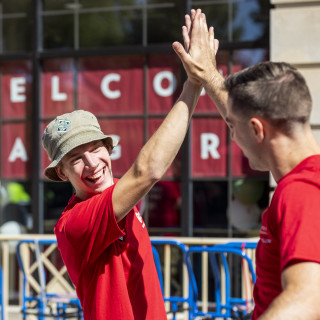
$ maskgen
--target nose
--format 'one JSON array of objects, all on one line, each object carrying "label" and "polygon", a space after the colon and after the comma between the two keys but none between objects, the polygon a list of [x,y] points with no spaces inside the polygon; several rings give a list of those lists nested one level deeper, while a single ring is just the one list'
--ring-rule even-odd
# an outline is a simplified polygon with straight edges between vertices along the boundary
[{"label": "nose", "polygon": [[98,162],[96,158],[93,153],[91,153],[87,151],[87,152],[84,153],[84,160],[85,166],[89,167],[90,168],[96,168],[98,164]]}]

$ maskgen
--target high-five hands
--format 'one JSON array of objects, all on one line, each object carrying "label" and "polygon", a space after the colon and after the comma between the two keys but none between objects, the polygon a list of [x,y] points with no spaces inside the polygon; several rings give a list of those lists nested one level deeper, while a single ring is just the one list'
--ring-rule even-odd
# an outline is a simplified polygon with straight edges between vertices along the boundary
[{"label": "high-five hands", "polygon": [[196,85],[202,85],[208,95],[215,104],[223,118],[226,118],[227,112],[228,94],[224,86],[224,78],[218,71],[216,67],[216,55],[219,45],[219,41],[214,38],[214,30],[211,26],[208,30],[205,14],[201,12],[201,8],[196,10],[191,10],[191,16],[187,15],[185,17],[185,26],[182,27],[182,34],[184,43],[184,47],[178,42],[174,42],[172,46],[181,61],[188,76],[189,81]]},{"label": "high-five hands", "polygon": [[185,14],[185,26],[182,27],[182,33],[184,44],[184,48],[180,42],[174,42],[172,46],[176,53],[180,58],[187,73],[190,81],[196,84],[200,83],[204,86],[210,81],[212,74],[216,69],[216,61],[215,56],[218,50],[219,45],[219,41],[214,38],[214,30],[211,26],[208,30],[205,14],[201,12],[201,8],[196,10],[191,10],[191,16]]}]

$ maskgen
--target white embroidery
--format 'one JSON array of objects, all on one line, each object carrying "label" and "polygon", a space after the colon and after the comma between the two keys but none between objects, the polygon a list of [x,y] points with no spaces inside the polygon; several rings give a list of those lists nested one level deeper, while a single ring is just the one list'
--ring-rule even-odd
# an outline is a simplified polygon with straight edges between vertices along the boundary
[{"label": "white embroidery", "polygon": [[135,211],[135,215],[140,223],[142,223],[142,226],[144,229],[145,225],[145,224],[139,212],[137,211],[136,213]]},{"label": "white embroidery", "polygon": [[260,240],[264,243],[268,244],[272,243],[272,240],[269,232],[266,226],[261,226],[260,233]]}]

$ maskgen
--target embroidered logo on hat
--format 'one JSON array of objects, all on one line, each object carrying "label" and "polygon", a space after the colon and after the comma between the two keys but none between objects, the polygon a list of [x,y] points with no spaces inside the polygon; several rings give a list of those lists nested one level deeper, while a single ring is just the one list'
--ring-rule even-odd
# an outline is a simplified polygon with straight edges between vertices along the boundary
[{"label": "embroidered logo on hat", "polygon": [[57,128],[57,132],[66,132],[71,126],[71,121],[69,120],[58,119]]}]

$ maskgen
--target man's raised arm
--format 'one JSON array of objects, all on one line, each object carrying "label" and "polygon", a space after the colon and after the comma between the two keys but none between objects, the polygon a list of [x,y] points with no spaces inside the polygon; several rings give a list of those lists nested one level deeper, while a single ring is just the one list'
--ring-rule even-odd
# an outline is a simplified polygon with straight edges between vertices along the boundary
[{"label": "man's raised arm", "polygon": [[158,129],[147,142],[141,150],[136,160],[132,166],[116,184],[113,194],[112,199],[115,215],[118,221],[122,220],[132,208],[152,187],[156,182],[160,180],[165,173],[176,156],[184,139],[195,107],[201,92],[201,85],[193,83],[188,79],[185,83],[181,95],[170,111]]}]

